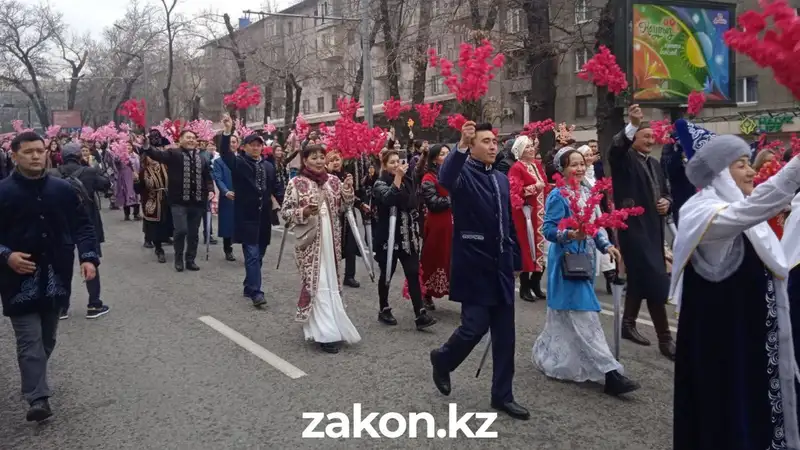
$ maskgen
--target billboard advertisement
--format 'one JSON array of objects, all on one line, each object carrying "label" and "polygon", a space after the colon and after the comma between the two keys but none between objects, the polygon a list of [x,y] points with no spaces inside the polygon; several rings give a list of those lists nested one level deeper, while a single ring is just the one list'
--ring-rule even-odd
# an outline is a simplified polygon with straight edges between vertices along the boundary
[{"label": "billboard advertisement", "polygon": [[81,111],[77,110],[54,110],[52,113],[52,125],[58,125],[65,129],[80,128],[82,125]]},{"label": "billboard advertisement", "polygon": [[735,104],[735,79],[732,53],[723,41],[723,34],[735,24],[735,4],[698,2],[642,1],[632,0],[631,5],[631,53],[628,66],[631,80],[633,101],[638,103],[671,104],[685,104],[691,91],[705,92],[708,105]]}]

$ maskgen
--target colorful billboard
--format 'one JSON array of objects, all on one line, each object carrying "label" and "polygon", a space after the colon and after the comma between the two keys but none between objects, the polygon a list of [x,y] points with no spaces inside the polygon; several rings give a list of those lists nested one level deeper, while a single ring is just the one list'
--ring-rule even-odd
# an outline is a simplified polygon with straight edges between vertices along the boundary
[{"label": "colorful billboard", "polygon": [[633,1],[632,6],[632,55],[629,67],[632,72],[633,101],[639,103],[684,104],[692,90],[705,92],[708,104],[719,103],[730,104],[735,102],[735,80],[733,76],[732,54],[723,41],[723,33],[733,26],[735,5],[697,3],[691,7],[679,2],[656,2],[646,3]]}]

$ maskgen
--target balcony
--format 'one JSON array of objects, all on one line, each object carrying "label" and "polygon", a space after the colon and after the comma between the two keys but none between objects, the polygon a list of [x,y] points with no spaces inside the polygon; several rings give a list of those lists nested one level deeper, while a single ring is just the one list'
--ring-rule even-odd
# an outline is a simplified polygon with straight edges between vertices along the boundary
[{"label": "balcony", "polygon": [[346,78],[345,73],[343,69],[339,69],[332,71],[328,74],[322,76],[324,77],[320,80],[320,88],[327,90],[342,90],[345,86],[346,82]]}]

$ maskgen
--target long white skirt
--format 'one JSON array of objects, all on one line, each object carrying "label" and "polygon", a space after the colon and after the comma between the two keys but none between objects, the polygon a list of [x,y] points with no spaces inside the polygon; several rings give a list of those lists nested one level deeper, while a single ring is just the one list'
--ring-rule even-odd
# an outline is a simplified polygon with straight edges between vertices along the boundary
[{"label": "long white skirt", "polygon": [[622,373],[623,367],[614,357],[606,341],[597,312],[583,311],[555,310],[548,308],[545,327],[535,342],[532,349],[532,358],[534,365],[548,377],[577,382],[604,382],[606,372],[616,370]]},{"label": "long white skirt", "polygon": [[331,222],[326,206],[323,206],[320,212],[321,227],[320,273],[317,293],[312,300],[313,305],[309,319],[303,326],[305,338],[320,343],[331,343],[343,341],[350,344],[358,343],[362,339],[346,313],[339,288],[335,257],[334,244]]}]

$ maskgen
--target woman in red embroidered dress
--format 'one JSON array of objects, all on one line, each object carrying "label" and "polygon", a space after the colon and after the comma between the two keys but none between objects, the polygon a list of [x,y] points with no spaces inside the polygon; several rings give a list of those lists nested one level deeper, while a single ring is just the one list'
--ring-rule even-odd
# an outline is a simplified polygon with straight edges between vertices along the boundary
[{"label": "woman in red embroidered dress", "polygon": [[[754,161],[752,168],[758,173],[767,162],[775,161],[776,157],[775,153],[769,149],[762,149],[757,155]],[[782,238],[785,220],[788,215],[788,211],[784,211],[767,221],[768,224],[780,240]]]},{"label": "woman in red embroidered dress", "polygon": [[[509,171],[508,176],[512,191],[512,196],[522,197],[522,205],[515,205],[512,215],[522,255],[522,272],[520,276],[520,299],[532,302],[537,298],[546,299],[546,294],[542,291],[540,283],[545,265],[545,241],[542,228],[544,220],[544,195],[547,184],[544,171],[540,161],[536,159],[539,143],[537,138],[533,140],[526,136],[521,136],[516,139],[512,149],[512,154],[516,161]],[[522,208],[523,204],[532,206],[531,217],[535,248],[535,261],[532,257],[528,237],[526,221]]]},{"label": "woman in red embroidered dress", "polygon": [[441,298],[449,294],[449,281],[451,249],[453,234],[453,221],[448,191],[438,183],[438,171],[450,149],[444,145],[438,144],[430,147],[419,162],[418,171],[424,174],[421,178],[420,192],[425,206],[425,215],[421,264],[422,284],[425,295],[423,302],[427,310],[435,310],[432,298]]}]

